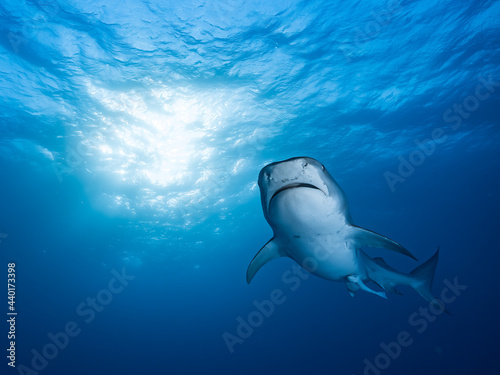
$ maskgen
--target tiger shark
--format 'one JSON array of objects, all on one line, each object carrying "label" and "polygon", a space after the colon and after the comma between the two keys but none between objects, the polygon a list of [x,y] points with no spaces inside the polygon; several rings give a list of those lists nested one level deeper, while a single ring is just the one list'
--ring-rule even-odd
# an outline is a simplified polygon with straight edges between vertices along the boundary
[{"label": "tiger shark", "polygon": [[[249,284],[259,269],[268,262],[279,257],[289,257],[312,274],[328,280],[343,282],[352,296],[361,289],[387,299],[385,291],[400,294],[396,289],[397,285],[409,286],[416,290],[424,299],[445,309],[439,301],[432,295],[431,288],[439,255],[439,248],[431,258],[416,268],[409,274],[401,273],[392,268],[380,257],[372,258],[363,251],[361,247],[383,248],[416,259],[408,250],[398,243],[380,234],[354,225],[349,210],[348,202],[344,192],[321,163],[311,157],[297,157],[267,165],[260,171],[258,182],[260,189],[262,206],[265,218],[273,230],[274,236],[260,250],[255,256],[248,267],[246,278]],[[365,285],[371,281],[382,289],[377,292]]]}]

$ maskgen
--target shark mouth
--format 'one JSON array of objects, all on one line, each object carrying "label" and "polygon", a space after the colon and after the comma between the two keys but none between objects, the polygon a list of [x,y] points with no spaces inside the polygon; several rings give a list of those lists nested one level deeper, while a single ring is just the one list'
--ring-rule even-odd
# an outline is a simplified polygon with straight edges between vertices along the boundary
[{"label": "shark mouth", "polygon": [[295,188],[302,187],[310,188],[322,191],[321,189],[311,184],[305,183],[293,183],[282,187],[275,191],[269,202],[268,206],[270,207],[272,201],[277,195],[286,190]]}]

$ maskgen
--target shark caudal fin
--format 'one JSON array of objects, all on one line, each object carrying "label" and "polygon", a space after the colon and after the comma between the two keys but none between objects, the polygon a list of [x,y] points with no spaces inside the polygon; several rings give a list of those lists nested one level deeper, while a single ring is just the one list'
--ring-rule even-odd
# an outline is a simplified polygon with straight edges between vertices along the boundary
[{"label": "shark caudal fin", "polygon": [[451,315],[451,313],[447,310],[445,305],[440,301],[434,297],[431,290],[435,272],[439,257],[439,246],[437,250],[432,257],[422,264],[414,269],[410,274],[410,276],[413,280],[411,286],[425,299],[430,303],[443,310],[447,313]]}]

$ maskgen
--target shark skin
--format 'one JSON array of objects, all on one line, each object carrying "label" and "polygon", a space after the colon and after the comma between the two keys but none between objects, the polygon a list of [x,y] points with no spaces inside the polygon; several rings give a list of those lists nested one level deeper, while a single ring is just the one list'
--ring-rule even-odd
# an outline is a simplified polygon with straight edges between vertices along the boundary
[{"label": "shark skin", "polygon": [[[360,289],[386,298],[385,291],[400,294],[396,289],[397,285],[410,286],[429,302],[445,309],[442,303],[434,298],[431,287],[439,255],[439,250],[429,259],[409,274],[400,273],[386,264],[382,258],[371,258],[360,248],[365,247],[383,248],[416,259],[408,250],[393,240],[374,232],[354,225],[345,194],[323,165],[315,159],[307,157],[297,157],[267,165],[261,171],[258,179],[264,216],[274,232],[273,238],[267,242],[255,256],[248,267],[246,279],[249,284],[261,267],[273,259],[288,256],[309,272],[319,277],[333,281],[344,282],[352,296]],[[383,291],[378,292],[371,289],[365,284],[371,281],[381,287]]]}]

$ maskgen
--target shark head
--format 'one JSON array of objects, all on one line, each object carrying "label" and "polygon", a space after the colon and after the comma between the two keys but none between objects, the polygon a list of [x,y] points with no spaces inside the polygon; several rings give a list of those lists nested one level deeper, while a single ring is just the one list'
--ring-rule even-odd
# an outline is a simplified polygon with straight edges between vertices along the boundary
[{"label": "shark head", "polygon": [[[290,209],[297,207],[303,217],[307,209],[315,209],[315,205],[323,206],[327,203],[329,208],[335,211],[344,213],[349,218],[347,201],[345,194],[326,169],[319,161],[309,157],[296,157],[290,159],[273,163],[266,166],[260,171],[258,182],[261,194],[262,207],[267,220],[272,226],[273,216],[276,216],[276,212],[272,212],[280,201]],[[293,205],[287,204],[284,200],[287,195],[290,199],[292,193],[300,191],[301,193],[297,195]],[[292,216],[288,211],[285,216]]]}]

